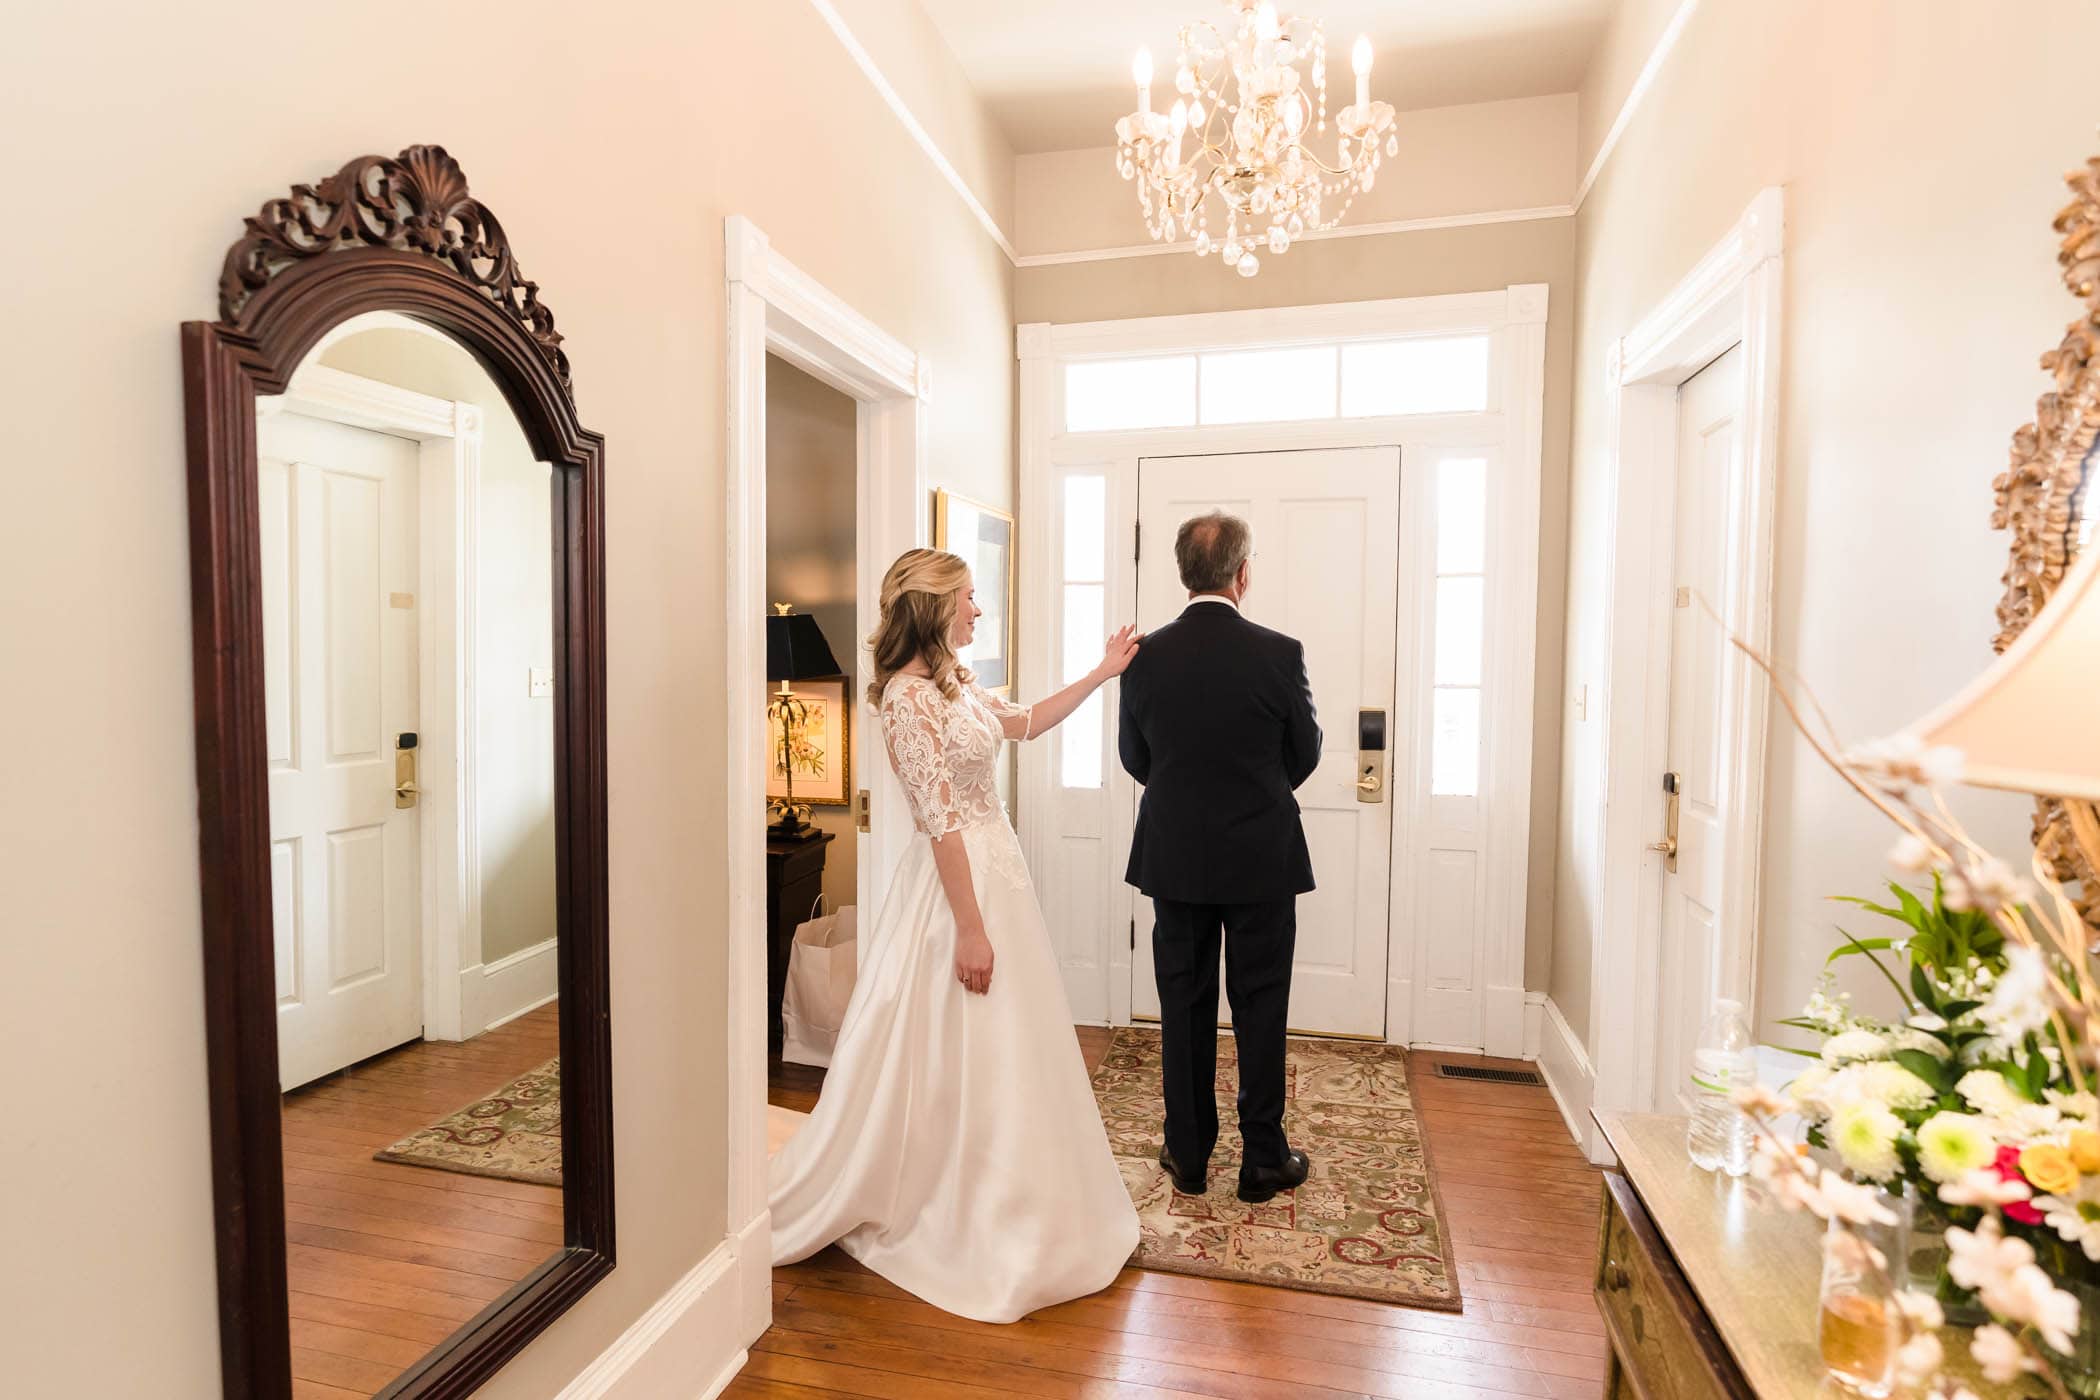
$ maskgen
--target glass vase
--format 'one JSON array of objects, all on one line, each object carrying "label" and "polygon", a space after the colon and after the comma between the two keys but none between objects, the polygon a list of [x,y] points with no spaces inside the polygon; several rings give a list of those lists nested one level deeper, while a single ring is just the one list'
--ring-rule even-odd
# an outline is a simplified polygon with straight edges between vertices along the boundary
[{"label": "glass vase", "polygon": [[1944,1234],[1951,1220],[1929,1184],[1922,1189],[1913,1183],[1906,1195],[1912,1203],[1912,1218],[1906,1260],[1906,1287],[1934,1298],[1940,1303],[1949,1325],[1975,1327],[1989,1321],[1987,1312],[1976,1302],[1973,1292],[1955,1283],[1947,1273],[1948,1250]]},{"label": "glass vase", "polygon": [[2100,1278],[2095,1278],[2095,1266],[2085,1259],[2080,1249],[2051,1240],[2038,1247],[2037,1260],[2059,1287],[2075,1295],[2080,1305],[2080,1325],[2068,1354],[2049,1353],[2050,1360],[2067,1392],[2084,1400],[2100,1400]]},{"label": "glass vase", "polygon": [[1896,1357],[1903,1340],[1904,1324],[1894,1296],[1907,1274],[1909,1203],[1904,1197],[1883,1195],[1879,1199],[1897,1217],[1892,1225],[1849,1225],[1833,1220],[1825,1232],[1819,1315],[1819,1340],[1822,1359],[1829,1374],[1857,1394],[1875,1400],[1891,1395],[1896,1377]]}]

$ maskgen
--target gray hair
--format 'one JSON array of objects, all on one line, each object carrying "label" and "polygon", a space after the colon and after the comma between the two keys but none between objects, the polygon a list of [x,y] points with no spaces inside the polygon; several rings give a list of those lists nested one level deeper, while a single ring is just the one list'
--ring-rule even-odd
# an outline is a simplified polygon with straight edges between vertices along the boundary
[{"label": "gray hair", "polygon": [[1219,510],[1185,520],[1176,532],[1175,555],[1181,583],[1192,593],[1222,592],[1233,583],[1241,567],[1251,554],[1251,529],[1245,520]]}]

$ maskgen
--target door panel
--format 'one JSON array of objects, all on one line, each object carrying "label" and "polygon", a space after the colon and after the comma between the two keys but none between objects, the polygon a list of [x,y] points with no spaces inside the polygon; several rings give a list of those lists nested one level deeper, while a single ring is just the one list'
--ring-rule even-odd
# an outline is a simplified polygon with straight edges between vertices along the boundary
[{"label": "door panel", "polygon": [[397,736],[417,730],[417,446],[405,439],[285,412],[263,415],[258,430],[266,711],[270,761],[271,855],[282,1086],[289,1088],[415,1037],[422,1031],[417,810],[395,805]]},{"label": "door panel", "polygon": [[1680,1101],[1695,1039],[1717,993],[1722,820],[1719,722],[1725,638],[1697,602],[1725,597],[1729,481],[1739,464],[1739,418],[1742,401],[1742,351],[1733,348],[1680,388],[1675,501],[1668,765],[1678,787],[1676,869],[1662,871],[1661,967],[1663,1016],[1655,1066],[1657,1107],[1668,1112]]},{"label": "door panel", "polygon": [[[1253,528],[1256,556],[1246,616],[1303,641],[1314,698],[1326,736],[1321,765],[1298,792],[1318,889],[1301,899],[1289,1024],[1296,1030],[1374,1036],[1384,1033],[1392,822],[1392,803],[1357,800],[1357,714],[1366,708],[1392,712],[1394,702],[1400,456],[1394,447],[1145,459],[1139,467],[1139,520],[1143,547],[1138,564],[1138,626],[1147,631],[1173,619],[1187,602],[1173,559],[1172,540],[1181,520],[1215,508],[1241,515]],[[1137,902],[1132,991],[1133,1014],[1156,1017],[1158,1005],[1150,951],[1151,911],[1142,897]]]}]

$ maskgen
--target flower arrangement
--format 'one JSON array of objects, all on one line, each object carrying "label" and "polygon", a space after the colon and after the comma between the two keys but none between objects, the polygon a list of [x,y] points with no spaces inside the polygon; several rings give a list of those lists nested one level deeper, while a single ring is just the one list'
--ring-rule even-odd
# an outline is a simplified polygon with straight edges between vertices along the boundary
[{"label": "flower arrangement", "polygon": [[[1968,1346],[1985,1379],[1998,1384],[2036,1376],[2058,1400],[2100,1395],[2100,1341],[2085,1301],[2100,1311],[2100,1099],[2096,1099],[2095,1015],[2100,1013],[2100,983],[2086,926],[2037,853],[2030,882],[1967,836],[1938,789],[1960,776],[1961,755],[1901,739],[1843,752],[1819,709],[1814,723],[1767,660],[1738,639],[1735,644],[1773,680],[1776,696],[1817,755],[1902,832],[1889,859],[1902,872],[1931,882],[1922,894],[1891,881],[1892,904],[1849,901],[1904,928],[1902,933],[1845,938],[1829,962],[1861,957],[1890,982],[1902,1011],[1892,1020],[1859,1014],[1827,973],[1801,1015],[1782,1023],[1819,1037],[1809,1065],[1779,1096],[1755,1086],[1734,1096],[1758,1131],[1752,1172],[1782,1209],[1809,1211],[1826,1221],[1826,1268],[1877,1275],[1891,1307],[1897,1376],[1931,1400],[1974,1400],[1972,1392],[1945,1374],[1946,1307],[1970,1302],[1984,1318]],[[1897,1220],[1889,1194],[1904,1196],[1945,1227],[1945,1275],[1933,1293],[1905,1286],[1871,1236]],[[1807,1124],[1807,1144],[1789,1141],[1775,1125],[1790,1110]]]}]

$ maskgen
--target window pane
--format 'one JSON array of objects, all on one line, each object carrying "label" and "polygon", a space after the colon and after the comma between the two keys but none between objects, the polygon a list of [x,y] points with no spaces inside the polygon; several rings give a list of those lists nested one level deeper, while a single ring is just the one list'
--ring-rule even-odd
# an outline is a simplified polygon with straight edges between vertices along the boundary
[{"label": "window pane", "polygon": [[1479,459],[1452,459],[1439,463],[1436,493],[1436,569],[1438,573],[1484,573],[1486,461]]},{"label": "window pane", "polygon": [[1097,581],[1105,579],[1105,477],[1073,475],[1065,478],[1063,531],[1064,577],[1066,581]]},{"label": "window pane", "polygon": [[1476,796],[1479,784],[1480,714],[1480,691],[1469,688],[1454,689],[1440,688],[1434,690],[1431,793],[1437,796]]},{"label": "window pane", "polygon": [[1195,422],[1196,361],[1192,355],[1161,358],[1069,362],[1065,368],[1066,427],[1069,432],[1100,431],[1163,426],[1188,426]]},{"label": "window pane", "polygon": [[1097,691],[1068,717],[1058,731],[1060,746],[1060,779],[1062,787],[1076,789],[1099,789],[1102,785],[1103,702],[1101,692]]},{"label": "window pane", "polygon": [[[1065,684],[1079,679],[1099,661],[1105,633],[1105,586],[1100,584],[1065,585],[1063,592],[1062,676]],[[1098,692],[1068,718],[1059,732],[1061,785],[1068,788],[1098,788],[1102,786],[1102,706]]]},{"label": "window pane", "polygon": [[1412,339],[1344,344],[1341,354],[1341,412],[1343,416],[1395,415],[1442,412],[1478,412],[1487,407],[1490,339],[1487,335]]},{"label": "window pane", "polygon": [[1336,414],[1336,347],[1331,345],[1209,354],[1201,356],[1201,423],[1214,424],[1330,418]]},{"label": "window pane", "polygon": [[1484,579],[1477,575],[1439,578],[1436,585],[1436,610],[1434,644],[1434,685],[1480,685],[1484,634]]}]

